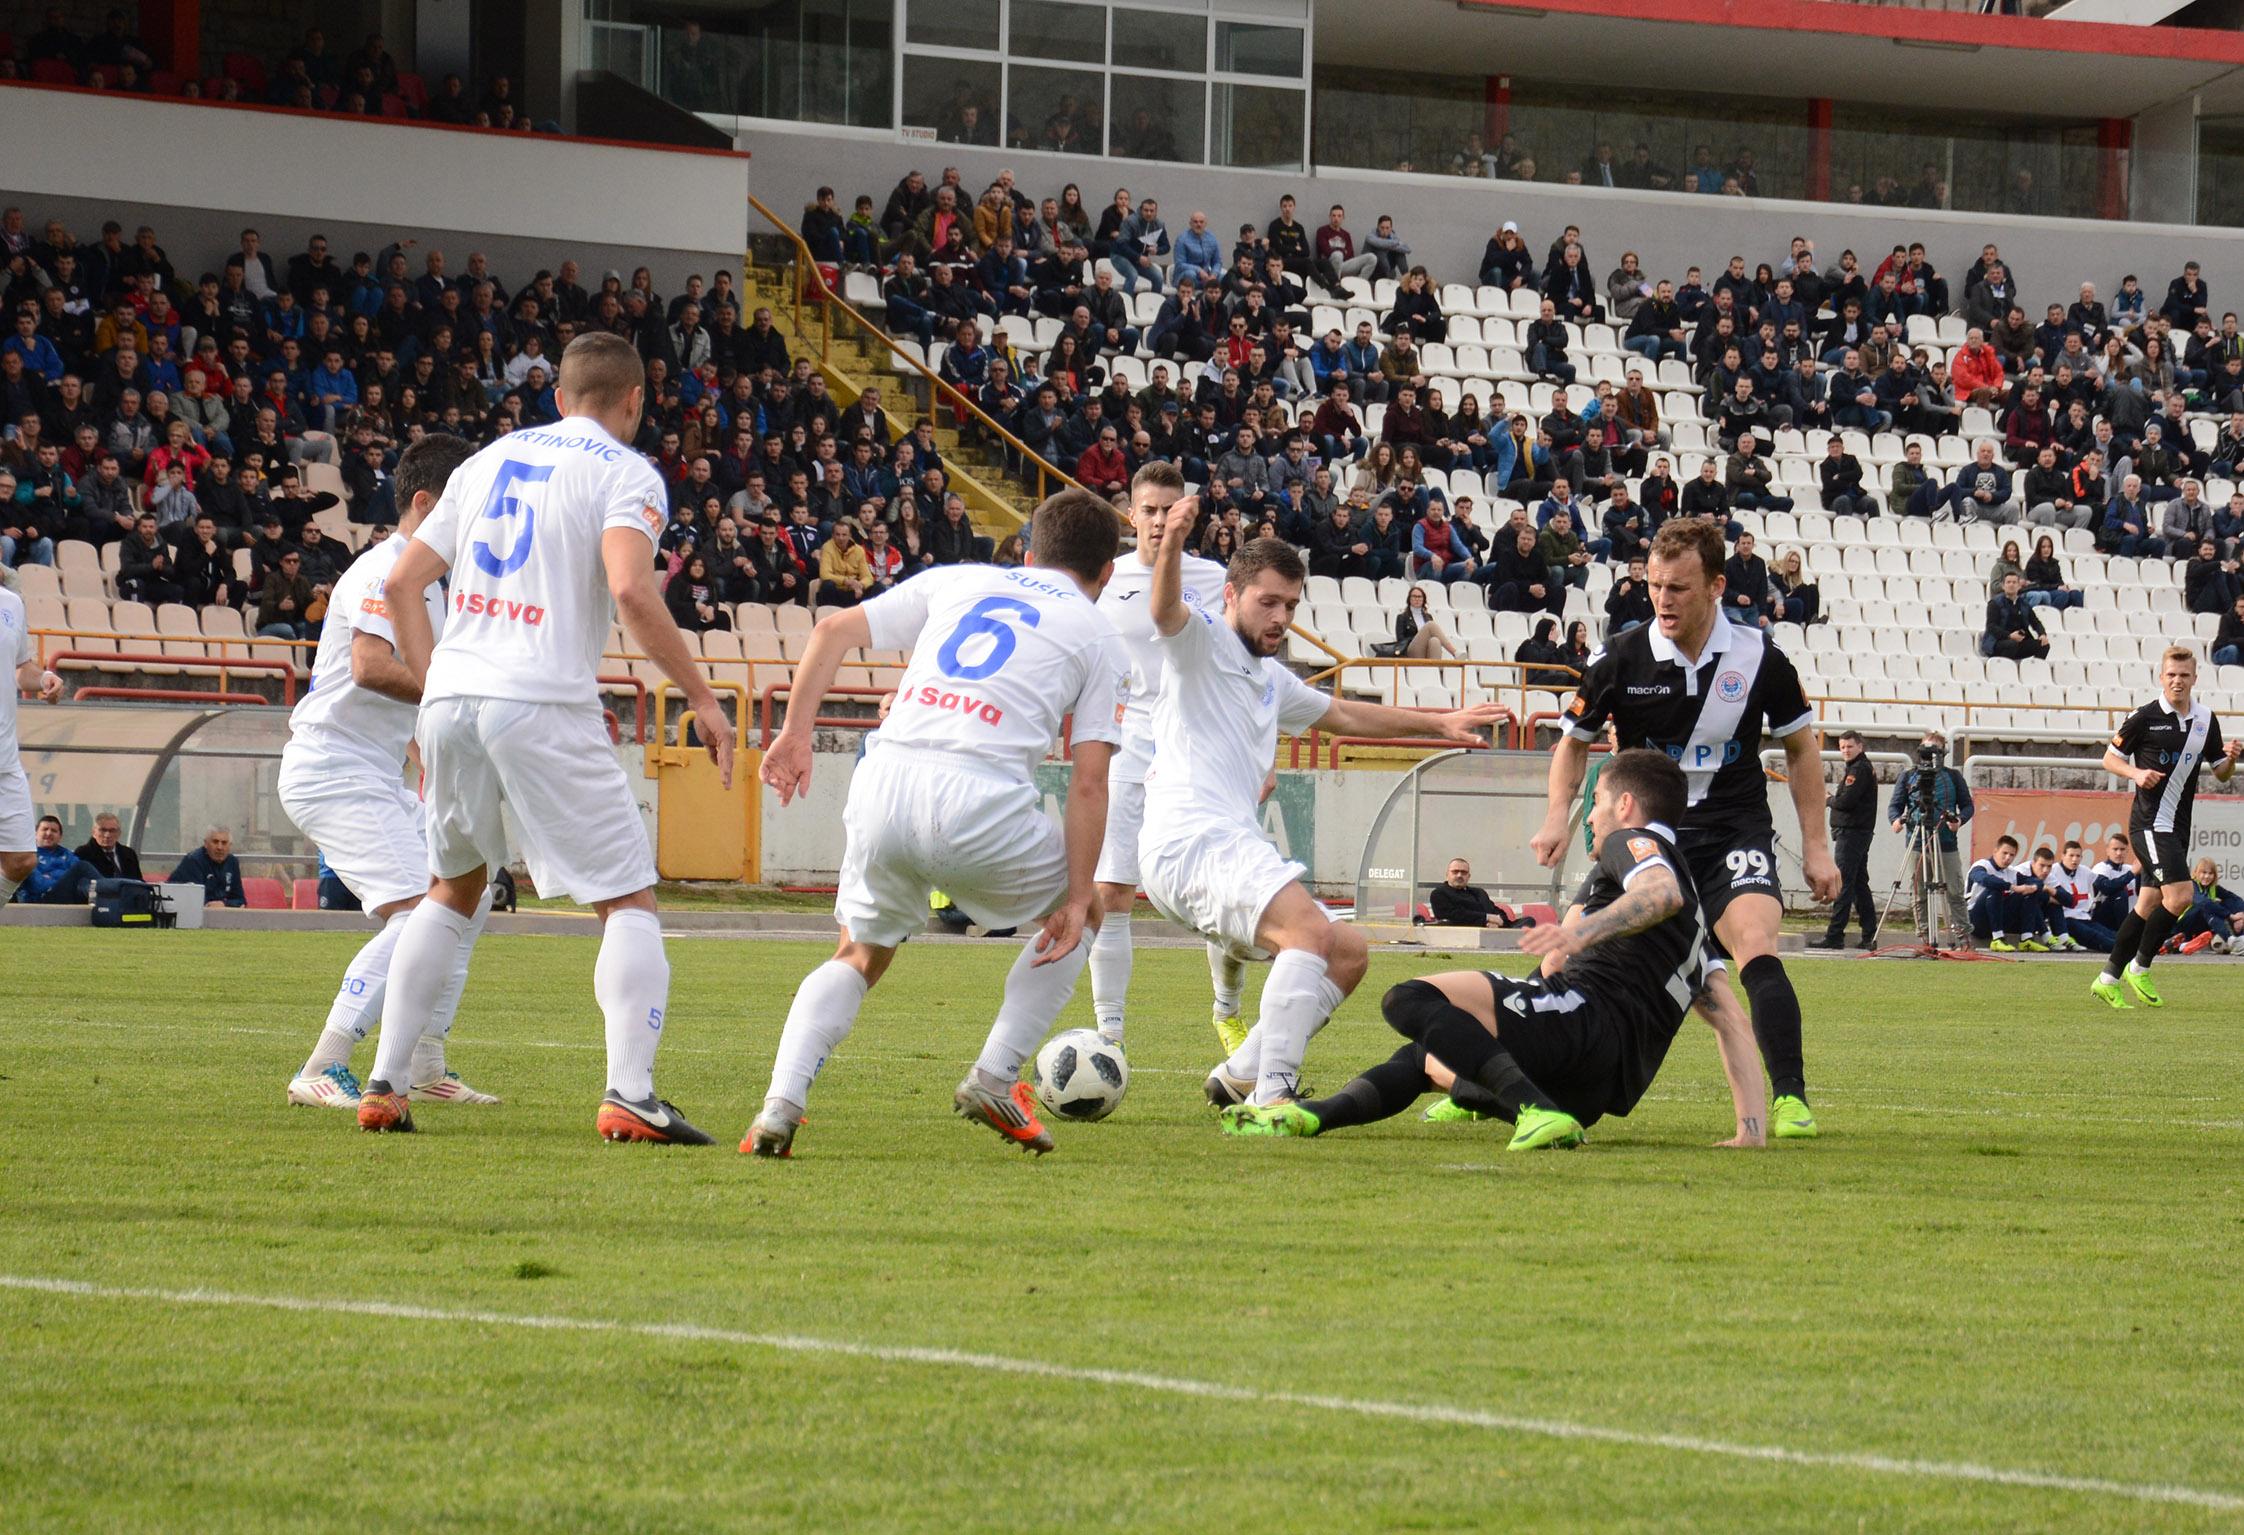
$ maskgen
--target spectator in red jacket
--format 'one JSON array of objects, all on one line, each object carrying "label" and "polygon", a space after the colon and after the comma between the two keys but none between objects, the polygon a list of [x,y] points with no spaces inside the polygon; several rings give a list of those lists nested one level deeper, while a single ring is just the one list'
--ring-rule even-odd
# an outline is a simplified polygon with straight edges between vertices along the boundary
[{"label": "spectator in red jacket", "polygon": [[1110,495],[1127,489],[1132,474],[1126,458],[1120,449],[1118,434],[1110,424],[1101,427],[1098,437],[1079,457],[1074,469],[1075,477],[1084,485],[1103,495]]},{"label": "spectator in red jacket", "polygon": [[1988,406],[2001,396],[2005,381],[2005,373],[2000,357],[1986,339],[1983,331],[1975,327],[1967,332],[1966,343],[1957,353],[1951,366],[1951,383],[1956,398],[1963,403]]}]

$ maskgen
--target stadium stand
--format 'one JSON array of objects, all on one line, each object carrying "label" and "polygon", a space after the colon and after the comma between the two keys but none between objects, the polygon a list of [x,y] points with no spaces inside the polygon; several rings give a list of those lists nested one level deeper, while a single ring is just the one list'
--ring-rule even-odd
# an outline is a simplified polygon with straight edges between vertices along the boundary
[{"label": "stadium stand", "polygon": [[[1899,222],[1890,253],[1821,262],[1805,240],[1774,265],[1712,250],[1689,275],[1592,260],[1568,231],[1496,230],[1478,271],[1430,273],[1411,262],[1408,230],[1138,200],[1088,208],[1072,187],[1032,197],[1008,173],[977,193],[950,175],[816,204],[748,266],[660,295],[644,270],[592,284],[565,258],[512,287],[474,253],[455,271],[433,238],[365,250],[180,252],[125,208],[91,244],[19,207],[0,212],[9,332],[0,342],[4,564],[66,671],[180,687],[249,686],[302,661],[255,612],[284,550],[296,549],[311,594],[394,516],[387,476],[401,447],[430,429],[485,439],[551,416],[551,360],[584,328],[628,335],[649,361],[649,411],[638,440],[673,489],[663,556],[683,613],[713,666],[739,665],[757,694],[783,681],[813,606],[951,561],[1020,556],[1006,518],[957,495],[960,466],[1007,465],[1037,488],[1063,473],[1110,490],[1149,458],[1173,459],[1203,491],[1207,548],[1274,533],[1309,550],[1315,569],[1292,659],[1397,702],[1433,706],[1518,686],[1514,659],[1541,606],[1600,635],[1628,615],[1614,591],[1631,553],[1669,516],[1711,512],[1793,575],[1759,620],[1776,630],[1827,709],[1869,729],[1916,730],[1927,719],[2038,738],[2090,737],[2135,700],[2141,663],[2171,634],[2212,641],[2233,598],[2244,520],[2244,340],[2192,271],[2164,283],[2070,272],[2035,296],[1992,245],[1946,276]],[[311,37],[279,62],[232,56],[213,81],[141,79],[114,40],[23,47],[8,64],[105,84],[523,129],[499,81],[468,111],[456,80],[431,96],[373,40],[339,64]],[[789,311],[807,290],[876,324],[892,419],[876,400],[839,395]],[[2050,638],[2046,659],[1980,654],[2002,546],[2052,541],[2025,584]],[[1451,662],[1377,656],[1414,581],[1462,652]],[[1492,557],[1525,525],[1545,552],[1562,508],[1582,543],[1535,598]],[[2244,697],[2244,670],[2220,666],[2207,681],[2216,708]],[[616,637],[618,688],[655,679]],[[845,683],[874,688],[895,658],[869,656]],[[840,521],[868,560],[824,558]]]}]

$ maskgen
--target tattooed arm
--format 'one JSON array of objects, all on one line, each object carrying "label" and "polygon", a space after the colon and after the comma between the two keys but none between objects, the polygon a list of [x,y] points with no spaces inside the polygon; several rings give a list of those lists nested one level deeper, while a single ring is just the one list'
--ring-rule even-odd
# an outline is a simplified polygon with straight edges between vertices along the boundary
[{"label": "tattooed arm", "polygon": [[1606,939],[1642,932],[1679,912],[1685,901],[1673,873],[1664,866],[1652,866],[1639,871],[1622,895],[1606,906],[1559,925],[1540,925],[1523,933],[1520,946],[1525,952],[1541,956],[1556,955],[1561,967],[1567,958]]}]

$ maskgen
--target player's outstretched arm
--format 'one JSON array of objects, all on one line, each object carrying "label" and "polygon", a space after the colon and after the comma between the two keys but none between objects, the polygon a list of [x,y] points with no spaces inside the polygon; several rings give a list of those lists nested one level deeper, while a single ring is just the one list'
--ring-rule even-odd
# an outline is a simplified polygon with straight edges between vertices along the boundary
[{"label": "player's outstretched arm", "polygon": [[1513,722],[1515,715],[1506,705],[1490,702],[1439,714],[1336,697],[1316,728],[1337,735],[1411,739],[1436,738],[1467,744],[1486,744],[1480,732]]},{"label": "player's outstretched arm", "polygon": [[1569,827],[1587,769],[1590,752],[1589,744],[1562,732],[1552,749],[1547,786],[1548,801],[1545,822],[1531,839],[1531,849],[1541,865],[1555,868],[1563,858]]},{"label": "player's outstretched arm", "polygon": [[1097,910],[1094,877],[1104,838],[1108,804],[1108,775],[1113,749],[1107,742],[1081,741],[1071,747],[1072,771],[1063,829],[1069,876],[1067,895],[1062,905],[1042,921],[1042,938],[1032,965],[1045,965],[1063,958],[1075,949]]},{"label": "player's outstretched arm", "polygon": [[610,590],[628,639],[680,689],[694,716],[695,726],[727,789],[731,785],[734,731],[704,673],[688,649],[657,588],[644,534],[636,528],[610,528],[602,533],[601,552]]},{"label": "player's outstretched arm", "polygon": [[1766,1088],[1758,1045],[1747,1014],[1740,1006],[1725,976],[1718,973],[1709,976],[1707,983],[1694,1000],[1694,1008],[1716,1033],[1718,1049],[1733,1098],[1736,1124],[1734,1138],[1716,1144],[1734,1149],[1765,1146],[1767,1115]]},{"label": "player's outstretched arm", "polygon": [[1619,898],[1574,922],[1538,925],[1523,932],[1519,945],[1524,952],[1539,956],[1556,956],[1561,964],[1583,950],[1608,939],[1644,931],[1678,913],[1686,903],[1672,871],[1657,865],[1640,868]]},{"label": "player's outstretched arm", "polygon": [[1175,635],[1189,619],[1189,610],[1183,600],[1182,563],[1184,547],[1198,512],[1197,496],[1185,496],[1170,505],[1163,517],[1161,540],[1155,554],[1149,597],[1151,615],[1157,631],[1162,636]]},{"label": "player's outstretched arm", "polygon": [[408,673],[417,693],[425,682],[436,637],[424,603],[427,588],[445,575],[449,565],[433,546],[416,538],[407,542],[384,582],[384,600],[396,638],[395,656]]},{"label": "player's outstretched arm", "polygon": [[1803,843],[1803,868],[1813,894],[1818,901],[1836,901],[1842,881],[1829,845],[1823,789],[1823,772],[1819,733],[1811,724],[1783,738],[1790,792],[1801,828]]},{"label": "player's outstretched arm", "polygon": [[375,634],[354,631],[351,652],[351,673],[354,684],[380,695],[406,704],[419,704],[422,693],[421,681],[404,664],[390,642]]},{"label": "player's outstretched arm", "polygon": [[2244,756],[2244,739],[2225,742],[2222,757],[2212,770],[2217,782],[2228,783],[2236,772],[2239,758]]},{"label": "player's outstretched arm", "polygon": [[808,786],[811,773],[814,721],[849,651],[872,645],[870,621],[860,606],[833,611],[820,618],[795,669],[785,724],[766,752],[760,776],[778,792],[783,807]]}]

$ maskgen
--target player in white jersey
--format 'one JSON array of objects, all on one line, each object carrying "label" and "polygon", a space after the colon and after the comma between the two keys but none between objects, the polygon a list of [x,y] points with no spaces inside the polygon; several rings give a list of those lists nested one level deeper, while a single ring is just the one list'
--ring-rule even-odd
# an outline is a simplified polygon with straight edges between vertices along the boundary
[{"label": "player in white jersey", "polygon": [[[463,463],[390,572],[386,596],[401,658],[422,684],[417,730],[426,787],[431,897],[412,911],[393,958],[376,1059],[358,1111],[362,1129],[411,1130],[411,1113],[400,1087],[483,898],[490,868],[508,860],[503,806],[510,811],[537,889],[593,907],[604,923],[593,988],[605,1020],[609,1077],[595,1127],[608,1140],[708,1145],[710,1139],[654,1093],[652,1067],[668,1004],[669,973],[654,896],[657,872],[634,794],[608,740],[595,680],[613,606],[632,641],[682,690],[702,739],[729,787],[734,731],[665,608],[652,569],[666,498],[653,466],[627,443],[642,418],[644,366],[630,343],[602,332],[574,339],[563,355],[556,394],[562,420],[508,434]],[[420,595],[449,570],[449,614],[438,643]]]},{"label": "player in white jersey", "polygon": [[[402,779],[421,687],[397,656],[384,583],[400,552],[438,501],[452,472],[475,450],[460,436],[433,433],[406,449],[394,479],[401,513],[396,533],[360,555],[334,585],[314,664],[311,688],[295,707],[277,786],[283,807],[380,929],[350,961],[314,1050],[285,1090],[288,1104],[358,1109],[361,1093],[349,1059],[380,1018],[391,958],[409,916],[428,888],[428,858],[419,797]],[[465,983],[470,954],[491,904],[486,891],[471,921],[444,991],[409,1066],[407,1094],[411,1100],[487,1105],[499,1099],[470,1087],[445,1064],[445,1045]],[[441,629],[442,589],[430,588],[426,598],[432,626]]]},{"label": "player in white jersey", "polygon": [[[1100,922],[1093,879],[1107,814],[1110,759],[1121,734],[1128,661],[1119,639],[1094,604],[1113,571],[1120,538],[1112,506],[1087,492],[1069,489],[1045,501],[1034,513],[1029,567],[956,566],[924,572],[862,605],[822,617],[798,665],[785,725],[764,758],[762,776],[787,804],[810,780],[812,722],[846,652],[863,647],[913,650],[892,710],[851,779],[844,814],[845,845],[835,910],[842,929],[836,954],[801,983],[788,1014],[765,1103],[740,1147],[753,1156],[788,1156],[815,1076],[854,1025],[865,995],[925,918],[928,889],[939,886],[965,913],[993,928],[1042,921],[1010,969],[998,1014],[979,1058],[954,1093],[956,1112],[1035,1154],[1053,1146],[1018,1070],[1065,1008],[1086,961],[1085,934]],[[1062,833],[1042,814],[1033,771],[1071,714],[1072,776]]]},{"label": "player in white jersey", "polygon": [[1353,926],[1337,925],[1299,882],[1305,867],[1282,857],[1264,835],[1257,816],[1261,786],[1274,761],[1277,734],[1317,728],[1341,735],[1386,738],[1434,737],[1477,744],[1477,729],[1510,720],[1510,711],[1493,703],[1437,714],[1340,699],[1308,688],[1277,660],[1307,577],[1299,554],[1279,539],[1256,539],[1229,565],[1220,612],[1196,608],[1184,599],[1181,546],[1197,512],[1192,497],[1169,506],[1149,596],[1166,670],[1155,712],[1156,751],[1147,781],[1146,823],[1138,854],[1143,885],[1155,907],[1240,956],[1273,955],[1255,1026],[1206,1081],[1211,1102],[1270,1104],[1293,1099],[1307,1043],[1362,978],[1368,957],[1365,940]]},{"label": "player in white jersey", "polygon": [[22,769],[17,738],[18,692],[35,692],[43,701],[54,702],[60,695],[63,680],[55,673],[41,668],[29,634],[26,606],[16,593],[0,586],[0,655],[6,658],[10,679],[0,687],[0,907],[8,903],[36,865],[36,821],[28,778]]},{"label": "player in white jersey", "polygon": [[[1088,958],[1094,1016],[1100,1034],[1118,1045],[1124,1040],[1126,1000],[1133,966],[1131,924],[1138,883],[1138,845],[1144,818],[1146,774],[1153,755],[1153,713],[1164,669],[1151,618],[1150,587],[1166,509],[1184,493],[1185,481],[1174,465],[1156,461],[1143,466],[1133,478],[1129,513],[1136,535],[1136,553],[1121,558],[1097,605],[1119,634],[1129,655],[1130,673],[1123,736],[1110,770],[1108,818],[1096,876],[1103,917]],[[1239,1019],[1244,963],[1225,947],[1211,942],[1207,949],[1214,994],[1214,1023],[1227,1054],[1243,1041],[1245,1030]],[[1187,554],[1183,559],[1182,580],[1187,602],[1206,608],[1221,607],[1224,570],[1219,564]]]}]

